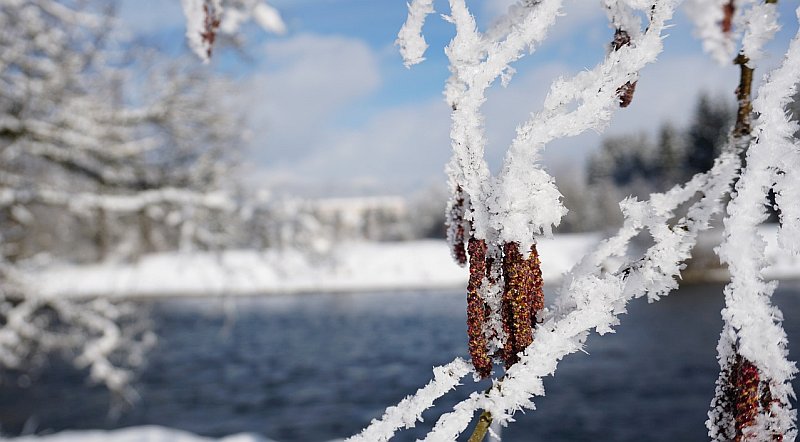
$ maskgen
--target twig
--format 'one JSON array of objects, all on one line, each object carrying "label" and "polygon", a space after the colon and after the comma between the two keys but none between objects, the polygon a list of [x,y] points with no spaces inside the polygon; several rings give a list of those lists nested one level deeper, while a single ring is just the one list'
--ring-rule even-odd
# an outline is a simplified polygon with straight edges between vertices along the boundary
[{"label": "twig", "polygon": [[471,436],[469,437],[468,442],[482,442],[486,435],[493,420],[491,413],[487,411],[483,411],[478,419],[474,430]]}]

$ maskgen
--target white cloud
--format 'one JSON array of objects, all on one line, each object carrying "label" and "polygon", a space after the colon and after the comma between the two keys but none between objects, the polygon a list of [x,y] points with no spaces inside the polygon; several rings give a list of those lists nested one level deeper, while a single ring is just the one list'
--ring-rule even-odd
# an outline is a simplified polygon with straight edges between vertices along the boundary
[{"label": "white cloud", "polygon": [[440,98],[423,103],[384,110],[375,116],[362,127],[333,134],[329,148],[301,164],[299,169],[306,174],[337,180],[378,181],[390,187],[407,187],[413,183],[428,182],[432,179],[443,180],[444,166],[450,155],[449,126],[449,109]]},{"label": "white cloud", "polygon": [[[261,108],[255,130],[266,135],[259,140],[264,149],[259,155],[265,166],[261,179],[265,182],[344,189],[356,186],[373,191],[409,190],[432,182],[444,183],[443,169],[450,155],[449,111],[438,94],[417,102],[400,106],[376,106],[373,115],[356,124],[345,124],[340,116],[358,114],[358,102],[378,90],[380,79],[378,61],[390,62],[358,40],[307,35],[268,44],[265,57],[270,63],[268,70],[253,81],[251,89]],[[545,149],[544,160],[551,170],[576,170],[605,135],[644,132],[654,134],[662,123],[667,121],[679,126],[687,124],[696,105],[697,95],[702,92],[733,97],[738,73],[734,67],[717,65],[700,52],[700,45],[677,37],[667,39],[665,55],[659,61],[643,70],[632,106],[618,110],[604,134],[591,132],[552,143]],[[567,0],[567,14],[555,30],[553,46],[570,43],[579,47],[570,54],[580,56],[579,62],[564,60],[561,53],[538,54],[519,66],[519,72],[506,89],[498,86],[491,88],[485,108],[489,163],[497,171],[518,125],[539,109],[552,81],[559,76],[570,76],[602,59],[609,32],[600,7],[585,8],[585,0]],[[686,32],[682,19],[672,32]],[[486,8],[499,7],[504,1],[488,2]],[[572,39],[558,37],[572,32],[580,34]],[[407,85],[395,84],[386,87],[403,89]],[[405,81],[396,76],[393,81]]]},{"label": "white cloud", "polygon": [[292,162],[325,149],[327,144],[326,138],[348,106],[367,96],[376,90],[380,83],[380,74],[376,55],[365,43],[359,40],[337,36],[322,36],[305,34],[285,40],[272,41],[266,44],[263,56],[267,65],[249,81],[246,89],[251,108],[250,123],[256,136],[254,144],[255,155],[268,165],[284,162]]},{"label": "white cloud", "polygon": [[[270,117],[281,119],[280,134],[267,130],[266,152],[281,153],[269,147],[276,139],[295,140],[290,143],[296,150],[292,160],[280,162],[274,168],[267,157],[267,170],[262,177],[265,182],[299,186],[311,184],[317,186],[361,187],[371,190],[391,189],[408,190],[417,185],[444,181],[443,168],[450,155],[449,128],[449,111],[441,98],[435,97],[423,102],[380,110],[360,126],[344,128],[329,121],[354,97],[365,92],[356,86],[356,75],[338,86],[338,93],[326,93],[328,86],[318,83],[319,79],[302,82],[294,93],[281,82],[264,91],[264,96],[273,101],[275,92],[282,101],[296,102],[287,108],[270,104],[274,108],[286,111],[281,115],[271,113]],[[662,122],[669,121],[678,125],[687,124],[695,105],[697,95],[704,91],[717,94],[734,90],[736,78],[735,68],[720,67],[701,54],[669,57],[643,71],[633,104],[629,108],[618,110],[605,134],[632,133],[642,131],[654,133]],[[563,63],[543,63],[519,73],[508,88],[496,87],[490,90],[485,109],[488,142],[487,158],[495,171],[500,165],[517,126],[539,109],[552,81],[558,77],[571,75],[576,72]],[[604,135],[589,131],[580,136],[551,143],[545,151],[544,161],[553,169],[582,164],[588,152],[596,148]],[[265,81],[294,78],[292,65],[283,75],[270,74]],[[318,107],[303,105],[297,94],[307,97],[318,96]],[[287,47],[272,53],[279,58],[289,52]],[[702,73],[687,80],[686,72]],[[303,68],[305,75],[321,70]]]}]

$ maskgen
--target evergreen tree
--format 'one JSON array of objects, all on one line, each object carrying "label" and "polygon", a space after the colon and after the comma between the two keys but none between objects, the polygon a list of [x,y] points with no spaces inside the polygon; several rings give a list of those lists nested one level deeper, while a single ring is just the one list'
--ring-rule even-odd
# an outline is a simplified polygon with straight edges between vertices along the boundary
[{"label": "evergreen tree", "polygon": [[657,190],[663,191],[680,182],[683,173],[682,168],[683,156],[682,135],[675,127],[668,123],[662,125],[659,131],[655,161],[653,166],[654,176],[653,176]]},{"label": "evergreen tree", "polygon": [[710,170],[714,160],[719,154],[729,132],[734,116],[734,111],[725,101],[712,99],[707,95],[702,95],[697,104],[693,118],[687,133],[687,148],[684,165],[684,178],[688,178],[697,173],[701,173]]}]

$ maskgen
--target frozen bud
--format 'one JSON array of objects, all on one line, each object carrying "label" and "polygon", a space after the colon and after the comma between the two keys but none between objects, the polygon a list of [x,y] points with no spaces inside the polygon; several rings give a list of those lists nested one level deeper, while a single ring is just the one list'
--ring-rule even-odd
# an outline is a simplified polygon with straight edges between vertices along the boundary
[{"label": "frozen bud", "polygon": [[626,82],[624,85],[617,89],[617,93],[619,97],[619,104],[621,108],[626,108],[631,104],[635,90],[637,82]]},{"label": "frozen bud", "polygon": [[[631,104],[636,86],[636,82],[631,82],[629,81],[617,89],[616,93],[619,97],[619,104],[621,108],[627,107]],[[624,46],[630,45],[631,41],[631,38],[628,32],[622,29],[616,29],[611,45],[612,50],[617,51]]]},{"label": "frozen bud", "polygon": [[611,44],[614,51],[616,51],[625,46],[630,44],[631,40],[629,33],[626,31],[618,28],[615,32],[614,37]]}]

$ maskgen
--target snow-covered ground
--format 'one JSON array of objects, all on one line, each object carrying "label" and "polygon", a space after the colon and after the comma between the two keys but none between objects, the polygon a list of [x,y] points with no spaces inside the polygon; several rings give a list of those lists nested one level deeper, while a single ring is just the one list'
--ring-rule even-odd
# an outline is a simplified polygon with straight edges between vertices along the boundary
[{"label": "snow-covered ground", "polygon": [[139,426],[110,431],[95,430],[83,431],[66,431],[51,435],[41,436],[30,436],[8,439],[14,442],[209,442],[213,441],[224,442],[272,442],[271,440],[254,434],[239,434],[217,439],[204,438],[187,432],[158,426]]},{"label": "snow-covered ground", "polygon": [[[298,251],[268,251],[236,250],[217,253],[167,253],[148,256],[133,264],[105,264],[82,266],[58,266],[39,273],[35,277],[42,294],[53,296],[95,296],[104,295],[121,297],[179,296],[184,295],[195,296],[219,294],[240,295],[319,292],[350,292],[372,290],[439,289],[460,288],[466,284],[467,271],[455,264],[444,241],[429,240],[391,243],[354,243],[338,246],[331,257],[316,260]],[[545,281],[555,281],[601,238],[598,234],[574,234],[541,240],[539,247]]]},{"label": "snow-covered ground", "polygon": [[[444,289],[464,287],[468,272],[455,264],[444,241],[429,240],[391,243],[354,243],[339,245],[330,257],[316,259],[297,251],[270,251],[234,250],[217,253],[209,252],[185,254],[169,253],[150,255],[133,264],[104,264],[80,266],[56,266],[36,274],[34,278],[40,286],[40,293],[50,296],[90,296],[141,297],[166,296],[247,295],[322,292],[350,292],[384,290]],[[545,282],[555,282],[601,239],[598,233],[558,235],[551,239],[542,239],[539,244]],[[776,246],[776,226],[764,226],[759,230],[768,243],[765,257],[770,265],[763,274],[769,279],[790,279],[800,277],[800,258],[786,254]],[[691,280],[725,281],[728,273],[718,266],[718,261],[712,250],[719,243],[719,235],[712,233],[700,239],[701,255],[709,255],[701,269],[692,269]]]}]

